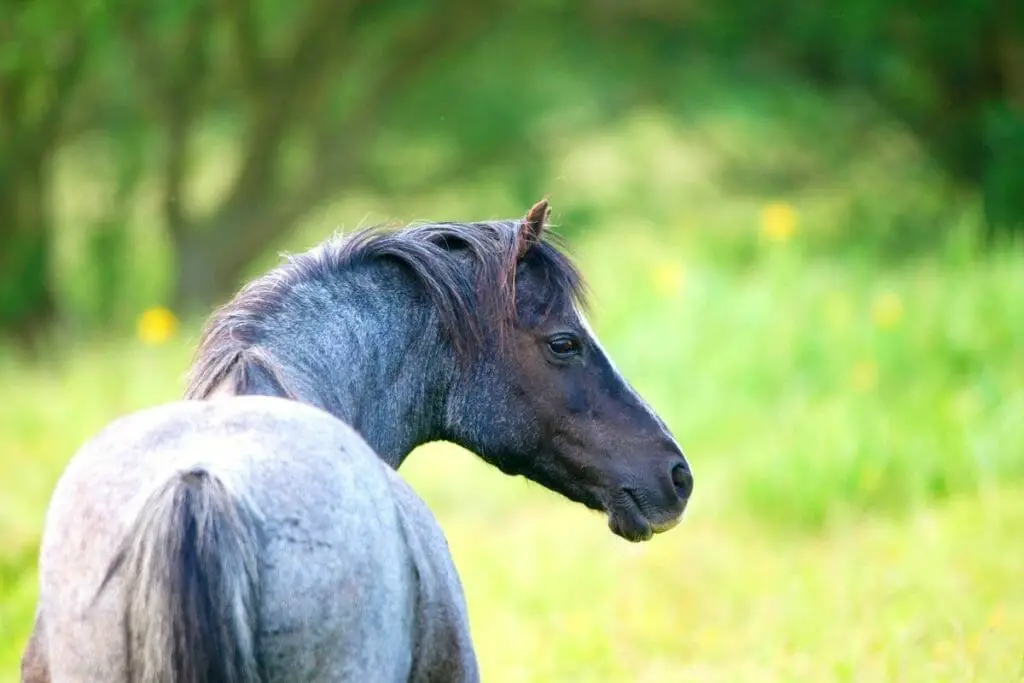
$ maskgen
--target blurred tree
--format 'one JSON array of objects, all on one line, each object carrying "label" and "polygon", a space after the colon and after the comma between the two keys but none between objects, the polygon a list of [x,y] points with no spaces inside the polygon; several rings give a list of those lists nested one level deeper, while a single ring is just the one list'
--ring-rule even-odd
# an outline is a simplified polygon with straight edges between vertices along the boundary
[{"label": "blurred tree", "polygon": [[[501,6],[465,0],[398,0],[393,2],[313,0],[303,3],[183,0],[139,4],[121,0],[92,3],[93,21],[82,12],[71,16],[51,1],[5,8],[2,26],[10,40],[3,41],[0,83],[2,141],[0,215],[0,328],[16,330],[46,322],[53,314],[53,297],[46,268],[50,247],[50,178],[54,156],[62,146],[98,133],[118,165],[117,187],[108,210],[91,229],[87,245],[102,300],[116,296],[127,252],[128,205],[156,175],[159,204],[175,260],[173,303],[184,313],[202,311],[238,286],[244,269],[319,203],[355,186],[393,192],[422,189],[425,183],[451,183],[499,160],[537,158],[525,136],[526,124],[545,110],[544,106],[510,108],[492,79],[475,92],[473,83],[459,82],[459,71],[478,66],[451,57],[470,53],[503,18]],[[205,204],[193,198],[200,140],[212,130],[237,161],[227,190]],[[381,154],[389,145],[401,156],[410,137],[393,133],[407,129],[443,151],[419,170]],[[114,308],[103,300],[96,309],[107,316]]]},{"label": "blurred tree", "polygon": [[[49,276],[50,245],[52,238],[52,161],[55,150],[61,145],[69,108],[89,59],[89,14],[79,5],[58,8],[52,0],[40,0],[30,3],[3,3],[0,16],[0,328],[11,330],[25,341],[32,341],[55,315],[55,302]],[[70,21],[62,28],[51,20],[60,11]]]},{"label": "blurred tree", "polygon": [[893,3],[886,0],[842,0],[828,4],[798,0],[770,3],[740,0],[723,3],[675,3],[659,0],[627,3],[608,0],[598,5],[604,26],[612,26],[621,38],[635,43],[640,35],[646,35],[653,54],[666,61],[677,61],[697,53],[717,55],[719,61],[752,64],[755,70],[775,70],[800,75],[827,89],[862,91],[908,128],[953,181],[981,194],[992,232],[1024,233],[1024,172],[1020,171],[1024,140],[1024,4],[1010,0],[948,0],[942,3]]},{"label": "blurred tree", "polygon": [[[312,0],[300,5],[222,0],[214,4],[197,0],[161,4],[162,13],[138,7],[124,12],[121,25],[138,68],[146,108],[159,127],[163,151],[161,203],[177,260],[175,306],[186,312],[201,309],[235,289],[246,266],[314,206],[366,176],[374,142],[389,109],[422,73],[461,47],[497,16],[498,6],[463,0],[380,2]],[[229,190],[204,214],[189,206],[185,189],[195,137],[216,116],[229,121],[238,142],[240,161]]]},{"label": "blurred tree", "polygon": [[[347,190],[399,194],[452,184],[499,162],[507,171],[502,181],[524,205],[545,189],[545,124],[553,113],[561,130],[602,123],[629,107],[683,100],[672,74],[699,58],[800,75],[828,87],[857,88],[884,105],[921,140],[952,178],[983,196],[992,226],[1024,225],[1024,29],[1021,5],[1010,0],[954,0],[931,7],[877,0],[844,0],[827,6],[802,0],[770,4],[741,0],[719,3],[602,0],[582,6],[562,0],[376,0],[155,0],[145,5],[127,0],[100,0],[68,6],[52,0],[0,0],[0,327],[27,335],[53,317],[54,297],[48,274],[54,209],[51,190],[55,153],[87,137],[103,139],[117,166],[116,191],[91,230],[87,248],[96,277],[100,315],[112,315],[131,241],[125,237],[133,204],[155,184],[175,266],[173,304],[183,313],[202,311],[237,287],[246,267],[315,207]],[[197,192],[198,169],[209,163],[208,140],[224,147],[230,178],[223,193]]]}]

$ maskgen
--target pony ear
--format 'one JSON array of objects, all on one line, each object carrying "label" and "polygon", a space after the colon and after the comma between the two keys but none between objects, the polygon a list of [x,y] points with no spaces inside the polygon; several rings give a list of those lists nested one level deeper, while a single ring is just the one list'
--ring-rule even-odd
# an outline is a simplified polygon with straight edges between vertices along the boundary
[{"label": "pony ear", "polygon": [[531,247],[539,243],[542,239],[550,212],[550,207],[546,197],[533,205],[521,221],[518,232],[518,255],[520,259],[524,257]]}]

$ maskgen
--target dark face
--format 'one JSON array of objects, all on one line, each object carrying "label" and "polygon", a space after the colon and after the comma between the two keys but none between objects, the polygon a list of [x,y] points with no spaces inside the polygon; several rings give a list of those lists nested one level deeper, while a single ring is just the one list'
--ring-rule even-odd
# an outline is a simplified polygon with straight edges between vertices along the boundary
[{"label": "dark face", "polygon": [[690,469],[681,449],[663,422],[617,371],[579,310],[569,305],[550,312],[554,293],[546,290],[544,275],[528,264],[521,264],[517,276],[518,321],[505,356],[480,360],[471,379],[459,389],[453,422],[462,426],[453,437],[508,474],[520,474],[575,501],[608,514],[610,530],[629,541],[643,541],[678,524],[694,485]]}]

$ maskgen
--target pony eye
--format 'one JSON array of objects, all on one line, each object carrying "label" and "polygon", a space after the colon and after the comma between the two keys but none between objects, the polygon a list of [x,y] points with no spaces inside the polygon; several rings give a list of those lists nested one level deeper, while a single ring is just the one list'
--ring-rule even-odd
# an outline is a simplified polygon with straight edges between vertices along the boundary
[{"label": "pony eye", "polygon": [[579,341],[574,337],[567,335],[559,335],[548,340],[548,346],[552,354],[559,359],[567,359],[579,354],[581,347]]}]

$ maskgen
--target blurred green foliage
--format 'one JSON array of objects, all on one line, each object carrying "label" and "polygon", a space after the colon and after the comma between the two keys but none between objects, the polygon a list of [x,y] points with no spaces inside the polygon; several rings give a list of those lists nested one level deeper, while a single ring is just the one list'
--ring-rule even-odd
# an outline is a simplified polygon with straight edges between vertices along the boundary
[{"label": "blurred green foliage", "polygon": [[[877,226],[886,234],[847,240],[882,257],[933,247],[960,218],[965,201],[980,200],[989,234],[1019,232],[1024,216],[1024,19],[1019,4],[987,0],[954,0],[936,8],[874,0],[847,0],[830,5],[793,0],[769,5],[742,0],[720,3],[614,2],[420,0],[279,2],[94,0],[69,7],[55,0],[5,1],[0,8],[0,329],[30,337],[59,317],[110,324],[126,308],[125,293],[139,288],[132,273],[140,241],[162,244],[163,282],[158,295],[182,311],[203,312],[238,286],[247,268],[305,218],[334,199],[371,194],[384,203],[393,198],[473,184],[471,192],[498,184],[520,206],[557,184],[553,169],[560,140],[618,123],[628,114],[655,108],[689,126],[709,117],[740,118],[766,135],[789,135],[794,152],[781,160],[752,145],[727,149],[732,140],[715,140],[726,157],[717,180],[756,192],[797,193],[827,177],[842,185],[881,126],[897,129],[923,152],[919,170],[936,178],[892,177],[893,196],[868,196],[866,188],[849,186],[833,222]],[[63,240],[76,242],[87,272],[72,276],[93,289],[89,306],[74,305],[59,293]],[[67,186],[89,187],[88,201],[62,202]],[[577,202],[572,215],[580,219],[600,209]]]}]

